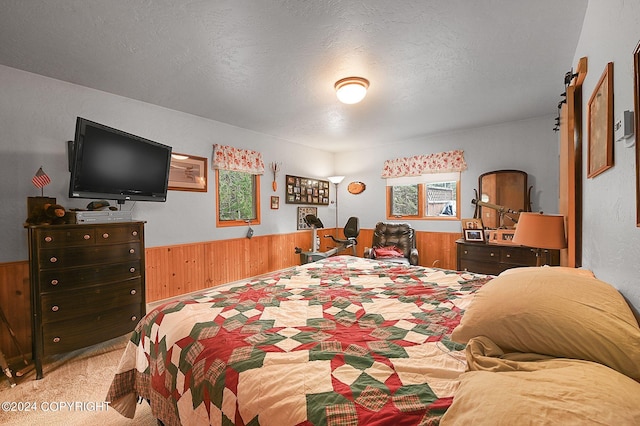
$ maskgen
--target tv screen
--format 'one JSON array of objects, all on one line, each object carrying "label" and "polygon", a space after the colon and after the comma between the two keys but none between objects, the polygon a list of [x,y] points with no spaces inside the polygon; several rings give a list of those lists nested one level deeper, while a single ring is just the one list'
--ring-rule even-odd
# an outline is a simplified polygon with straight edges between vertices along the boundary
[{"label": "tv screen", "polygon": [[69,190],[69,198],[110,199],[122,203],[127,200],[138,201],[166,201],[172,147],[168,146],[78,117],[77,119],[75,137],[70,154],[71,161],[70,166],[71,176]]}]

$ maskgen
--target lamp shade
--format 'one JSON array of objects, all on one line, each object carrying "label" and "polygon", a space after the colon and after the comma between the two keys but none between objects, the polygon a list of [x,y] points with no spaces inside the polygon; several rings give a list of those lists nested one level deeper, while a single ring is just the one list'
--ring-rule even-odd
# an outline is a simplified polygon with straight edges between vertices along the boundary
[{"label": "lamp shade", "polygon": [[345,177],[346,176],[331,176],[327,178],[329,181],[337,185],[338,184],[342,182]]},{"label": "lamp shade", "polygon": [[567,247],[565,234],[564,221],[564,216],[560,215],[550,215],[528,212],[524,212],[520,214],[513,239],[513,243],[530,247],[548,249],[562,249]]}]

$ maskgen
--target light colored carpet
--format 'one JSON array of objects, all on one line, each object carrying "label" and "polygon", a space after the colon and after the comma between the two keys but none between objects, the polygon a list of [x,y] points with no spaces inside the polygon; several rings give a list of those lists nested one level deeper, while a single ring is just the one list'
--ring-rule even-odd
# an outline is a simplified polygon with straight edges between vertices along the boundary
[{"label": "light colored carpet", "polygon": [[[36,381],[34,369],[22,377],[16,377],[17,386],[11,388],[9,382],[4,375],[0,375],[0,424],[21,426],[26,425],[68,426],[83,425],[117,426],[122,425],[151,426],[157,424],[151,413],[150,408],[146,402],[138,404],[135,419],[127,419],[113,409],[104,406],[104,400],[129,336],[129,335],[87,348],[56,356],[46,357],[43,369],[44,378]],[[29,403],[31,411],[7,411],[7,402],[14,403],[12,408],[22,408],[18,405]],[[70,409],[60,403],[75,403],[76,409]]]}]

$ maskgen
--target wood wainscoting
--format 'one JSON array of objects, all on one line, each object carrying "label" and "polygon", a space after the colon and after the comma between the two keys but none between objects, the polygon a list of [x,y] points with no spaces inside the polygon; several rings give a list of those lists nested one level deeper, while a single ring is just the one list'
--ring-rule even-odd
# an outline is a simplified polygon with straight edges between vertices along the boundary
[{"label": "wood wainscoting", "polygon": [[[153,302],[290,267],[300,263],[300,255],[295,253],[295,246],[307,251],[311,247],[312,231],[299,231],[288,234],[256,236],[250,239],[245,238],[146,248],[146,303]],[[16,336],[22,350],[30,357],[31,345],[29,266],[27,261],[0,264],[0,304]],[[416,231],[416,242],[422,266],[456,269],[456,240],[461,237],[461,233],[445,233]],[[0,348],[9,360],[20,356],[6,327],[0,323]],[[373,229],[361,229],[356,248],[357,256],[363,256],[365,247],[370,247],[373,236]],[[318,229],[322,253],[336,246],[326,235],[335,235],[336,229]],[[336,238],[343,238],[341,228]],[[350,250],[340,254],[352,254]]]}]

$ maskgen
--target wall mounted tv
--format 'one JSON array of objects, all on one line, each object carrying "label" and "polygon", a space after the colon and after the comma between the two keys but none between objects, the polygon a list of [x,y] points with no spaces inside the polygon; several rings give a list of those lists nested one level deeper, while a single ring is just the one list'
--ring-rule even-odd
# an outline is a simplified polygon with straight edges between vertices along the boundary
[{"label": "wall mounted tv", "polygon": [[139,201],[166,201],[172,147],[78,117],[76,123],[75,140],[70,144],[69,151],[70,170],[71,174],[69,189],[69,198],[83,198],[115,200],[122,205],[126,200]]}]

